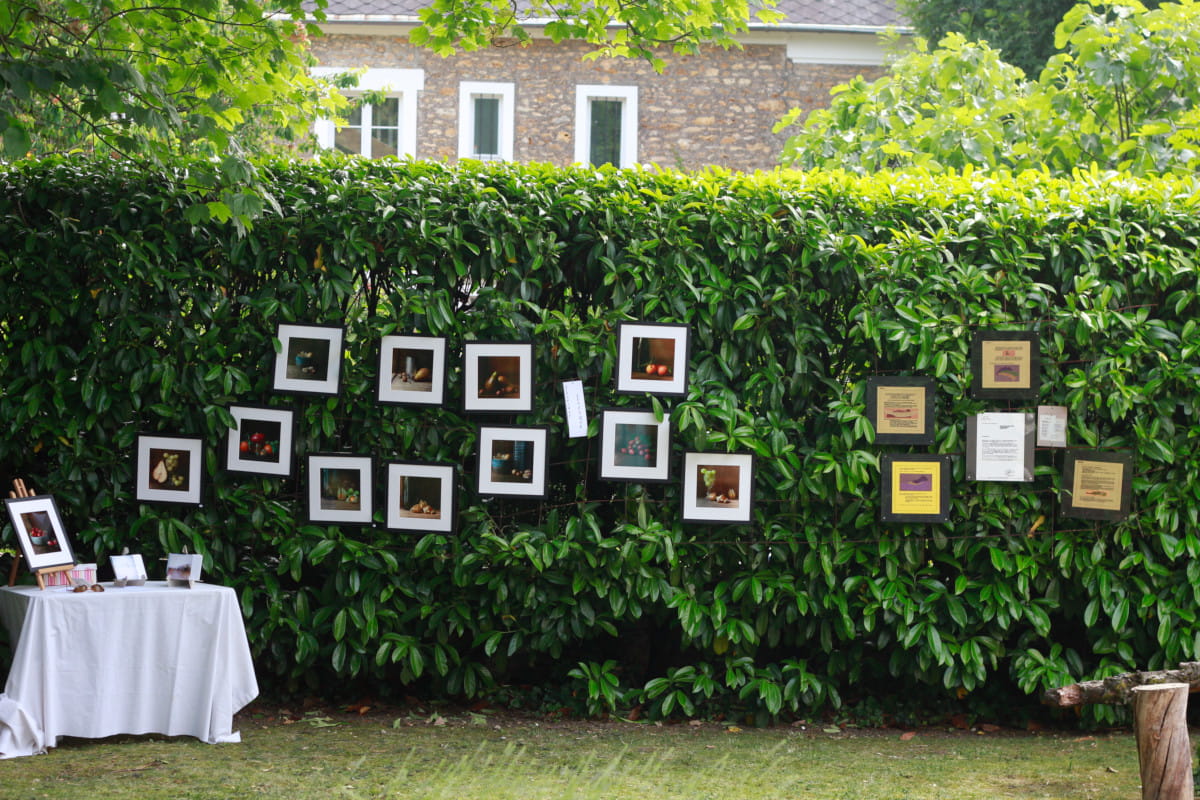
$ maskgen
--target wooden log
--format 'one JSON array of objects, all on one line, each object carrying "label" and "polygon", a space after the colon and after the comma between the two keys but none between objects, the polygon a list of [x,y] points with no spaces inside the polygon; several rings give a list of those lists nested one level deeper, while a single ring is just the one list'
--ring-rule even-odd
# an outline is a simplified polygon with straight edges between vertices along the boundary
[{"label": "wooden log", "polygon": [[1193,782],[1190,745],[1186,717],[1187,702],[1190,686],[1186,682],[1136,686],[1132,690],[1140,773],[1142,788],[1142,800],[1193,800]]},{"label": "wooden log", "polygon": [[1093,703],[1112,704],[1126,704],[1132,700],[1131,691],[1138,686],[1171,683],[1187,683],[1191,692],[1200,691],[1200,662],[1183,662],[1177,669],[1171,670],[1132,672],[1099,680],[1082,682],[1044,692],[1041,699],[1044,704],[1057,707],[1067,707]]}]

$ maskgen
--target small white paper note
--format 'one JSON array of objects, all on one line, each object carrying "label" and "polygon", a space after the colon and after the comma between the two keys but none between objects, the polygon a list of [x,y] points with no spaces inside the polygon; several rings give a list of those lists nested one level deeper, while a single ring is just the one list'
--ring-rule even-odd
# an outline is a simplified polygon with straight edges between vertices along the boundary
[{"label": "small white paper note", "polygon": [[565,407],[565,413],[568,429],[568,437],[573,438],[586,437],[588,424],[582,380],[564,381],[563,388]]},{"label": "small white paper note", "polygon": [[1040,447],[1066,447],[1067,408],[1062,406],[1038,406],[1036,444]]}]

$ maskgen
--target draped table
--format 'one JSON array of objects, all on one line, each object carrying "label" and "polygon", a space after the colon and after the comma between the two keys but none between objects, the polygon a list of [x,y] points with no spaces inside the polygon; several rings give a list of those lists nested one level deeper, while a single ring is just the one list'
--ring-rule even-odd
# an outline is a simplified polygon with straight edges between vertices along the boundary
[{"label": "draped table", "polygon": [[207,743],[240,742],[240,734],[232,729],[233,714],[257,696],[258,688],[237,596],[232,588],[198,583],[191,588],[168,587],[166,582],[149,582],[145,585],[76,593],[65,587],[0,587],[0,619],[9,632],[14,658],[0,702],[0,757],[8,758],[43,753],[63,736],[99,738],[120,734],[191,735]]}]

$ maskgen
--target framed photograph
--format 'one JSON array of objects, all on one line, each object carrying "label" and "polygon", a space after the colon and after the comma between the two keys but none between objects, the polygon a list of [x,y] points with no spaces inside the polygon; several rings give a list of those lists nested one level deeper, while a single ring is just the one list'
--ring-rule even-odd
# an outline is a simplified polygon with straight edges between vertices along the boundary
[{"label": "framed photograph", "polygon": [[653,412],[648,410],[605,409],[601,414],[600,433],[600,477],[606,480],[639,482],[643,483],[664,482],[669,480],[670,442],[669,414],[664,414],[661,422],[656,420]]},{"label": "framed photograph", "polygon": [[250,406],[233,406],[228,409],[235,421],[235,427],[231,428],[226,436],[225,455],[226,469],[230,471],[284,477],[292,476],[295,427],[294,411],[286,409]]},{"label": "framed photograph", "polygon": [[617,392],[625,394],[647,393],[670,396],[682,396],[686,394],[689,358],[689,331],[688,326],[642,322],[618,324]]},{"label": "framed photograph", "polygon": [[1127,518],[1131,512],[1133,458],[1129,451],[1108,451],[1074,448],[1068,448],[1065,455],[1064,473],[1060,490],[1060,515],[1085,519],[1116,521]]},{"label": "framed photograph", "polygon": [[727,524],[751,524],[752,518],[754,457],[750,454],[687,452],[683,458],[682,518],[684,522],[697,522]]},{"label": "framed photograph", "polygon": [[379,373],[377,398],[380,403],[388,404],[441,406],[444,402],[446,379],[446,341],[445,337],[396,335],[382,337],[380,345]]},{"label": "framed photograph", "polygon": [[34,495],[27,497],[5,499],[5,504],[22,554],[29,568],[34,572],[53,567],[71,567],[75,562],[68,536],[55,501],[53,495]]},{"label": "framed photograph", "polygon": [[276,391],[297,394],[337,395],[340,389],[342,357],[344,342],[344,328],[340,326],[311,324],[280,324],[276,332],[282,348],[276,354],[273,386]]},{"label": "framed photograph", "polygon": [[928,377],[879,377],[873,376],[866,379],[866,402],[867,414],[876,432],[875,443],[880,444],[933,444],[935,440],[934,422],[935,414],[935,381]]},{"label": "framed photograph", "polygon": [[1037,426],[1033,412],[989,412],[967,417],[966,459],[966,479],[976,481],[1030,482],[1034,480],[1034,453]]},{"label": "framed photograph", "polygon": [[453,533],[456,525],[457,489],[454,466],[447,464],[412,462],[393,462],[386,465],[386,527],[395,530],[421,532]]},{"label": "framed photograph", "polygon": [[515,496],[531,498],[545,498],[547,494],[546,468],[547,464],[548,429],[543,426],[485,426],[480,428],[478,439],[478,493],[485,496]]},{"label": "framed photograph", "polygon": [[340,525],[369,525],[373,522],[374,502],[373,482],[374,460],[369,456],[320,453],[309,455],[307,461],[307,518],[310,523]]},{"label": "framed photograph", "polygon": [[142,554],[123,554],[110,556],[110,563],[114,577],[114,583],[119,586],[128,585],[143,585],[148,578]]},{"label": "framed photograph", "polygon": [[170,553],[167,558],[166,581],[168,586],[192,588],[196,582],[201,580],[203,561],[203,555],[199,554],[177,553]]},{"label": "framed photograph", "polygon": [[136,475],[135,498],[141,502],[200,504],[202,500],[203,446],[200,437],[190,437],[143,434],[136,438]]},{"label": "framed photograph", "polygon": [[971,342],[970,357],[972,373],[971,393],[973,397],[981,399],[1037,399],[1040,387],[1040,351],[1038,334],[1034,331],[997,331],[983,330],[977,331]]},{"label": "framed photograph", "polygon": [[466,342],[464,346],[464,410],[468,412],[509,413],[531,412],[533,408],[534,367],[532,342]]},{"label": "framed photograph", "polygon": [[946,521],[949,515],[951,463],[950,456],[933,454],[882,454],[881,459],[881,496],[880,519],[884,522],[938,523]]}]

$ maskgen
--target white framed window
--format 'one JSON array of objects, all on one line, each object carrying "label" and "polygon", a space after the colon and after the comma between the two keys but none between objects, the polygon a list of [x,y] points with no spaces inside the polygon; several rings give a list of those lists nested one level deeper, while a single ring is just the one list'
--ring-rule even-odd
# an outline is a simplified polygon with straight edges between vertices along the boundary
[{"label": "white framed window", "polygon": [[576,163],[597,165],[611,163],[619,167],[633,166],[637,160],[638,116],[638,90],[636,86],[590,85],[577,85],[576,89],[575,158]]},{"label": "white framed window", "polygon": [[514,106],[515,88],[514,83],[461,81],[460,85],[459,106],[458,157],[485,160],[512,160],[514,137]]},{"label": "white framed window", "polygon": [[[377,158],[388,156],[416,156],[417,136],[417,94],[424,89],[424,71],[417,69],[368,69],[360,75],[357,90],[383,93],[385,97],[381,103],[363,104],[348,112],[346,124],[339,127],[332,120],[318,119],[313,127],[320,147]],[[325,76],[352,71],[351,67],[318,67],[313,69],[313,75]],[[357,91],[352,90],[347,93],[353,98]]]}]

